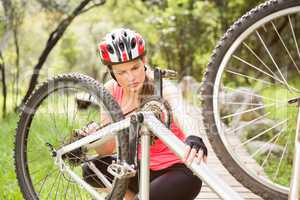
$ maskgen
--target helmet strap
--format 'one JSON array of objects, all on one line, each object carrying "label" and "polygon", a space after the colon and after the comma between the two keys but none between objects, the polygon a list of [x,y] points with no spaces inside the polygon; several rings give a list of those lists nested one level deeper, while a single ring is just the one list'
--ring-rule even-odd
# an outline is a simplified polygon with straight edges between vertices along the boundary
[{"label": "helmet strap", "polygon": [[109,72],[112,78],[117,82],[118,86],[120,86],[120,85],[117,80],[112,70],[112,66],[111,65],[107,65]]}]

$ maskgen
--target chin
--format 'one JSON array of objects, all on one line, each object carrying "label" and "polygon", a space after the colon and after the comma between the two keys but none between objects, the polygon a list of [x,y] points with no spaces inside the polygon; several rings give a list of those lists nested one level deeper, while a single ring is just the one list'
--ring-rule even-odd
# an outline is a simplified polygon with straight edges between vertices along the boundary
[{"label": "chin", "polygon": [[131,88],[129,89],[133,92],[138,92],[140,90],[137,88]]},{"label": "chin", "polygon": [[135,87],[131,87],[130,90],[133,92],[137,92],[141,90],[142,89],[142,85],[142,84]]}]

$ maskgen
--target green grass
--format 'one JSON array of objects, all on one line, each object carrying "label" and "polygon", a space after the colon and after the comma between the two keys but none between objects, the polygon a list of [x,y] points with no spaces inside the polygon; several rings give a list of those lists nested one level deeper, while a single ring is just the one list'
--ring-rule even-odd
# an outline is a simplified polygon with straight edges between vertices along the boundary
[{"label": "green grass", "polygon": [[14,170],[13,157],[14,136],[15,132],[16,124],[18,116],[15,114],[9,114],[5,120],[0,120],[1,127],[0,132],[0,148],[1,154],[0,161],[1,165],[0,176],[0,199],[22,199],[22,196],[19,190]]},{"label": "green grass", "polygon": [[[54,147],[59,148],[73,130],[82,127],[91,121],[95,121],[99,120],[99,109],[90,109],[83,111],[74,110],[74,103],[73,106],[70,100],[68,104],[61,104],[67,99],[61,99],[61,96],[57,96],[60,100],[48,98],[46,102],[42,104],[40,108],[36,114],[31,126],[28,140],[27,157],[30,162],[29,167],[29,171],[35,174],[31,177],[33,182],[37,182],[53,169],[58,169],[54,163],[49,150],[45,144],[47,142],[51,143]],[[14,161],[13,154],[15,135],[15,131],[18,119],[18,114],[10,113],[5,120],[1,119],[0,140],[0,148],[1,154],[0,161],[1,165],[0,176],[0,199],[23,199],[19,189],[14,169]],[[54,183],[56,188],[53,190],[57,190],[62,194],[64,192],[62,188],[72,187],[74,189],[69,189],[68,193],[75,192],[79,195],[79,190],[81,190],[82,197],[85,195],[79,187],[69,182],[63,177],[58,181],[55,180],[57,176],[53,176],[47,179],[47,183]],[[80,166],[74,169],[78,174],[82,174]],[[49,191],[52,189],[46,186],[44,190]],[[49,198],[45,192],[45,197],[41,199]],[[68,105],[68,112],[66,112],[66,105]],[[55,120],[52,119],[55,115]],[[58,171],[54,172],[58,174]]]},{"label": "green grass", "polygon": [[[0,144],[1,155],[0,160],[1,161],[0,182],[1,187],[0,190],[0,199],[23,199],[22,195],[20,192],[15,173],[14,168],[13,150],[14,146],[14,138],[16,123],[19,117],[15,114],[10,114],[7,119],[1,121]],[[28,160],[34,160],[38,159],[38,161],[33,164],[29,165],[29,170],[33,172],[38,170],[38,173],[35,173],[33,177],[33,181],[37,181],[44,177],[47,172],[57,166],[55,166],[48,150],[45,145],[45,141],[49,138],[45,135],[46,131],[49,127],[47,119],[43,119],[39,116],[39,121],[33,121],[33,127],[32,132],[33,134],[29,142],[32,152],[28,154]],[[65,120],[58,120],[62,123],[56,122],[57,128],[66,133],[68,127],[64,130],[60,128],[65,125]],[[55,185],[59,185],[59,187],[63,188],[63,186],[67,187],[67,182],[60,181],[60,184],[57,180]],[[56,176],[51,176],[47,181],[55,183]],[[50,142],[56,146],[58,146],[58,140],[50,140]],[[44,133],[43,138],[35,134],[39,133]],[[81,175],[81,171],[77,169],[77,173]],[[51,190],[46,185],[45,189]],[[48,133],[52,133],[49,130]],[[46,197],[41,199],[47,199]],[[61,193],[64,191],[60,191]]]},{"label": "green grass", "polygon": [[[243,78],[234,76],[233,78],[230,74],[226,74],[223,79],[224,85],[229,88],[236,89],[239,87],[244,87],[256,91],[259,96],[267,97],[262,99],[265,106],[263,113],[267,114],[266,118],[270,119],[276,123],[283,122],[287,119],[289,120],[276,128],[279,129],[272,129],[255,139],[267,142],[277,133],[282,130],[282,132],[276,143],[284,147],[287,145],[287,151],[278,170],[277,168],[281,155],[272,157],[264,163],[264,170],[271,181],[285,186],[289,186],[292,170],[292,164],[294,155],[294,141],[296,130],[296,126],[298,110],[299,108],[295,105],[289,105],[288,100],[299,97],[299,94],[290,91],[283,85],[277,83],[268,85],[255,81],[247,81]],[[292,86],[299,89],[300,83],[300,79],[296,73],[293,78],[290,72],[288,81],[291,87]],[[264,130],[257,130],[247,133],[244,140],[251,138],[257,134],[271,127],[267,126],[268,127],[259,127]],[[266,157],[266,154],[264,155],[258,153],[254,158],[261,165]],[[232,119],[228,119],[228,121],[223,120],[229,125]],[[257,115],[261,117],[261,113]],[[266,80],[270,81],[266,78]]]},{"label": "green grass", "polygon": [[[296,131],[298,108],[295,104],[291,105],[287,104],[287,101],[298,96],[294,93],[289,92],[286,88],[278,87],[269,87],[262,90],[261,95],[272,98],[277,100],[274,106],[265,108],[265,113],[271,112],[269,113],[268,118],[273,120],[277,122],[277,123],[286,119],[290,119],[280,128],[284,130],[282,134],[276,143],[284,147],[287,142],[287,152],[282,161],[280,168],[277,170],[278,163],[280,158],[270,158],[264,168],[267,175],[273,180],[277,183],[285,186],[289,186],[292,170],[292,163],[294,155],[294,140]],[[261,164],[266,156],[261,155],[257,155],[256,160]],[[293,85],[298,86],[300,85],[300,80],[294,78]],[[266,105],[274,103],[274,102],[268,99],[264,99],[264,104]],[[274,179],[274,174],[278,171],[277,178]]]}]

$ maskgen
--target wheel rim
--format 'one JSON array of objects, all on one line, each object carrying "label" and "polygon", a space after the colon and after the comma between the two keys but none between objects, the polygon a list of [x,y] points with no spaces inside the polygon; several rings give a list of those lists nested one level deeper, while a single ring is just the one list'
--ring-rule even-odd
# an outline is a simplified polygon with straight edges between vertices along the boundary
[{"label": "wheel rim", "polygon": [[[271,69],[266,63],[278,62],[272,53],[266,49],[268,43],[265,40],[266,33],[261,33],[262,30],[273,31],[272,36],[277,36],[277,43],[282,44],[282,52],[286,51],[286,55],[295,67],[294,73],[300,74],[299,68],[300,64],[299,43],[299,38],[296,38],[296,42],[292,53],[288,45],[293,42],[285,43],[285,39],[278,30],[277,26],[280,25],[280,20],[287,20],[288,24],[283,28],[295,28],[295,21],[300,20],[300,6],[298,6],[276,12],[256,22],[237,38],[226,53],[219,68],[214,85],[213,94],[213,107],[215,123],[222,142],[227,150],[238,165],[253,178],[265,185],[279,192],[288,193],[288,184],[276,180],[283,166],[279,166],[279,170],[273,170],[276,175],[274,180],[269,179],[271,173],[266,165],[268,161],[264,161],[269,152],[264,156],[260,154],[259,150],[251,152],[246,145],[274,129],[283,125],[288,126],[296,125],[296,115],[293,122],[290,121],[294,119],[281,119],[284,117],[275,117],[271,110],[279,104],[269,105],[265,102],[284,98],[285,106],[287,106],[287,100],[296,97],[300,97],[300,89],[299,84],[288,80],[286,78],[292,77],[290,68],[286,68],[285,73],[275,73],[275,69],[284,69],[276,63]],[[224,101],[224,98],[228,100],[226,96],[230,94],[230,92],[221,93],[221,86],[228,90],[232,89],[236,90],[241,79],[249,79],[248,85],[253,86],[249,89],[255,89],[255,93],[244,91],[244,95],[251,95],[255,97],[263,98],[263,105],[250,101],[247,106],[251,106],[248,112],[254,112],[259,110],[265,108],[267,112],[261,114],[261,118],[257,117],[238,126],[233,123],[233,118],[239,115],[243,115],[245,110],[235,114],[231,113],[224,114],[223,108],[234,103],[238,106],[245,106],[237,101],[232,102]],[[272,118],[275,122],[274,127],[270,127],[264,130],[259,132],[251,138],[246,138],[246,140],[239,139],[239,147],[246,149],[246,156],[250,157],[250,160],[243,158],[240,152],[236,153],[237,147],[232,140],[233,136],[227,135],[239,132],[245,129],[264,118]],[[289,131],[290,138],[284,140],[288,142],[284,145],[282,157],[279,160],[281,164],[285,158],[289,161],[289,155],[284,152],[285,149],[291,150],[293,145],[293,136]],[[252,69],[243,73],[230,65],[239,62],[242,67],[247,66]],[[244,164],[246,161],[259,163],[258,159],[262,159],[261,164],[262,168],[256,169]],[[270,142],[274,144],[281,141],[285,131],[282,131],[278,136],[269,138]],[[264,49],[272,62],[266,62],[261,58],[268,58],[264,55],[258,55],[256,52],[260,49]],[[266,84],[275,77],[275,83],[270,84],[267,89],[260,89],[258,82]],[[256,59],[256,63],[260,63],[258,68],[256,64],[252,64],[243,54],[247,50],[249,55],[252,55],[252,60]],[[278,91],[278,96],[270,98],[268,92],[272,91],[272,87]],[[289,108],[286,110],[290,117],[297,114],[297,108],[293,110]],[[290,34],[290,38],[295,41],[296,32],[291,29]],[[232,86],[229,85],[228,77],[235,77],[231,82],[237,82]],[[250,41],[257,37],[257,42],[261,47],[256,46]],[[280,96],[284,91],[288,91],[285,97]],[[258,76],[253,75],[254,70],[258,71]],[[228,128],[223,132],[225,123]],[[261,74],[265,75],[263,79],[260,78]],[[263,145],[268,146],[267,140]],[[257,95],[256,91],[263,92]],[[240,84],[244,87],[248,84]],[[266,175],[265,170],[269,170]],[[243,93],[241,89],[239,93]],[[251,154],[255,158],[251,158]],[[279,86],[284,85],[285,87]]]},{"label": "wheel rim", "polygon": [[[24,147],[24,154],[23,158],[27,165],[24,172],[30,176],[26,183],[35,191],[31,191],[32,194],[40,199],[46,199],[50,198],[61,199],[77,198],[82,199],[91,199],[91,196],[82,188],[73,181],[66,173],[62,173],[54,163],[51,152],[45,143],[49,143],[55,147],[53,148],[59,148],[67,143],[71,132],[75,129],[81,128],[91,121],[99,122],[100,117],[100,112],[108,113],[105,108],[97,99],[96,95],[88,91],[89,88],[68,86],[72,84],[66,84],[66,85],[49,92],[46,97],[39,97],[43,100],[41,104],[32,106],[34,109],[37,105],[37,110],[33,116],[28,134],[26,145]],[[88,97],[93,103],[86,108],[79,109],[79,105],[76,100]],[[80,176],[82,173],[80,165],[71,164],[67,158],[65,161],[72,169],[76,173]],[[104,198],[108,193],[103,193]],[[91,155],[92,151],[87,154]]]}]

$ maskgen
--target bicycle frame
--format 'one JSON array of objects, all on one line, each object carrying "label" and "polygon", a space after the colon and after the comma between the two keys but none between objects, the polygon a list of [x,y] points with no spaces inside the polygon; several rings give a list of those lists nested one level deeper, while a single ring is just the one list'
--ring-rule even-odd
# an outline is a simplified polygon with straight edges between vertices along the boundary
[{"label": "bicycle frame", "polygon": [[[61,171],[69,174],[74,180],[76,182],[84,188],[97,200],[104,200],[104,198],[93,188],[72,171],[69,167],[65,165],[63,160],[62,155],[80,147],[84,146],[89,149],[94,148],[102,143],[101,141],[110,138],[112,138],[118,134],[120,130],[130,127],[130,119],[128,118],[121,121],[117,122],[105,127],[94,134],[85,137],[79,140],[65,146],[60,149],[56,150],[55,161]],[[180,159],[183,159],[185,147],[183,142],[180,140],[156,118],[153,113],[140,112],[135,115],[142,115],[143,120],[140,125],[144,125],[166,144]],[[199,164],[193,162],[189,167],[194,173],[198,177],[215,191],[222,199],[229,200],[235,199],[239,200],[243,199],[234,191],[221,179],[203,162]],[[150,138],[150,134],[143,134],[141,137],[141,156],[142,154],[140,172],[140,187],[139,198],[142,200],[149,200],[149,160]]]}]

